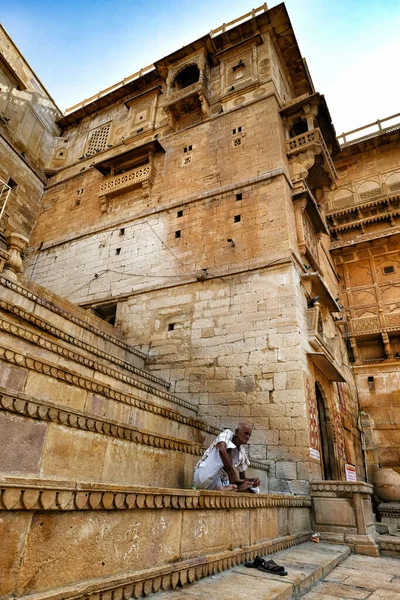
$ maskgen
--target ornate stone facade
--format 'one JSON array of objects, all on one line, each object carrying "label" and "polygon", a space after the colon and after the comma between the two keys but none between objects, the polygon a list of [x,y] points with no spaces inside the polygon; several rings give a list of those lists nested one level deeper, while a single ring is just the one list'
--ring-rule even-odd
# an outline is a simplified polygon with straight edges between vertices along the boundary
[{"label": "ornate stone facade", "polygon": [[[75,598],[132,598],[194,580],[252,557],[304,541],[310,536],[312,487],[314,521],[328,539],[336,525],[323,510],[326,499],[349,517],[334,541],[350,543],[355,551],[376,553],[368,484],[344,482],[350,471],[361,481],[381,463],[394,467],[399,458],[398,372],[400,328],[398,224],[399,159],[396,126],[339,146],[324,97],[315,91],[299,50],[284,4],[268,10],[266,4],[61,114],[40,82],[30,91],[31,70],[3,30],[0,129],[4,144],[11,148],[0,168],[7,200],[0,227],[0,424],[1,440],[0,538],[9,540],[0,553],[0,565],[7,562],[7,576],[0,584],[0,595]],[[217,433],[242,421],[251,421],[250,472],[260,478],[265,495],[255,496],[190,491],[194,464]],[[75,561],[77,539],[84,561]],[[15,97],[25,99],[13,110]]]}]

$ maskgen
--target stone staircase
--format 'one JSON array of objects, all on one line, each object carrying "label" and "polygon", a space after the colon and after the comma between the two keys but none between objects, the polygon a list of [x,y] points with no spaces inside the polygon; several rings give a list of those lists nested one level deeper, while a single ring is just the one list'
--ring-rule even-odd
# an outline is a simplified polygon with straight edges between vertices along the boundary
[{"label": "stone staircase", "polygon": [[[168,391],[168,383],[146,370],[145,355],[125,343],[119,331],[86,311],[31,282],[0,276],[0,538],[1,598],[84,598],[122,600],[185,584],[236,565],[260,553],[272,553],[303,542],[310,537],[310,498],[197,491],[191,489],[193,468],[203,450],[219,431],[197,418],[197,408],[191,399],[178,398]],[[252,473],[262,479],[263,489],[267,490],[266,467],[260,463],[252,463]]]}]

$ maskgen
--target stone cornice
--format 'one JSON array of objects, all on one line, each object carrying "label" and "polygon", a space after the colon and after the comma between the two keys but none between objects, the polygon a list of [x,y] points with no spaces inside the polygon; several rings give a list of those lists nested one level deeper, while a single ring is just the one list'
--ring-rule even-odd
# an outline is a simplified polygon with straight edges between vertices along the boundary
[{"label": "stone cornice", "polygon": [[204,553],[200,556],[138,572],[104,578],[99,581],[82,583],[56,590],[22,596],[20,600],[116,600],[138,598],[150,594],[184,585],[229,569],[246,561],[254,559],[256,555],[265,555],[280,551],[309,540],[312,531],[305,531],[298,534],[284,536],[279,538],[237,549],[219,552]]},{"label": "stone cornice", "polygon": [[[210,433],[216,435],[220,434],[219,430],[204,423],[194,418],[181,414],[168,407],[161,406],[120,391],[78,373],[26,353],[22,354],[0,345],[0,359],[12,364],[35,371],[64,382],[101,395],[116,401],[147,411]],[[61,406],[60,409],[65,410]]]},{"label": "stone cornice", "polygon": [[201,490],[187,490],[160,488],[121,486],[110,484],[77,483],[73,485],[63,481],[16,478],[0,478],[0,510],[37,510],[44,511],[107,510],[172,509],[219,509],[272,508],[278,507],[295,508],[307,508],[311,506],[311,498],[307,496],[296,496],[242,493],[227,493]]},{"label": "stone cornice", "polygon": [[23,286],[19,283],[10,280],[0,275],[0,284],[9,289],[11,289],[19,294],[54,313],[108,341],[144,359],[146,358],[146,355],[138,350],[115,337],[99,329],[93,325],[81,319],[61,308],[52,302],[31,291]]},{"label": "stone cornice", "polygon": [[0,388],[0,409],[34,419],[56,423],[66,427],[70,427],[94,433],[106,435],[158,448],[178,451],[201,456],[204,450],[199,444],[171,437],[167,437],[139,429],[125,423],[103,418],[96,415],[68,407],[64,407],[41,399],[36,399],[20,392],[10,393],[6,388]]},{"label": "stone cornice", "polygon": [[[0,316],[0,329],[37,345],[50,351],[70,359],[87,367],[108,375],[154,395],[196,412],[198,408],[190,403],[167,392],[140,381],[107,366],[46,338],[42,334],[34,332],[20,325],[7,320]],[[115,362],[124,368],[144,378],[148,378],[156,383],[164,381],[144,371],[110,355],[73,337],[33,314],[28,312],[21,308],[5,301],[0,300],[0,308],[15,315],[56,336],[70,343],[104,358],[105,360]]]},{"label": "stone cornice", "polygon": [[331,492],[338,493],[366,493],[371,495],[373,492],[373,486],[365,482],[359,481],[354,482],[346,481],[315,481],[310,483],[310,487],[311,495],[319,495],[319,493]]}]

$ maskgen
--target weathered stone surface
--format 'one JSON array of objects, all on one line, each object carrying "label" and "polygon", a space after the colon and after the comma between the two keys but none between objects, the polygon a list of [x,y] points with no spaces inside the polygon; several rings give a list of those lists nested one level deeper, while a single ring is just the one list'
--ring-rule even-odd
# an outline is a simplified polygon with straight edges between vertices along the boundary
[{"label": "weathered stone surface", "polygon": [[1,413],[0,414],[0,472],[11,474],[21,474],[38,475],[40,471],[40,463],[45,442],[46,428],[46,424]]}]

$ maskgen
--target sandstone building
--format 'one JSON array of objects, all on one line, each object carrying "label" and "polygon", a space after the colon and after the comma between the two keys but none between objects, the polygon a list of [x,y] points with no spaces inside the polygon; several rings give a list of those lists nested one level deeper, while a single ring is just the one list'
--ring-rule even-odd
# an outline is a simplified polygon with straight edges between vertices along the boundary
[{"label": "sandstone building", "polygon": [[[324,96],[316,92],[283,3],[269,10],[265,6],[199,39],[62,114],[3,29],[1,33],[0,98],[2,237],[0,393],[5,491],[0,508],[18,510],[18,520],[4,522],[9,534],[8,572],[1,594],[21,596],[81,584],[102,575],[102,583],[74,598],[98,593],[107,578],[109,590],[123,590],[125,596],[146,594],[145,579],[123,579],[124,573],[157,565],[165,571],[152,572],[149,590],[198,575],[190,561],[201,551],[208,562],[239,560],[232,548],[262,549],[272,539],[288,545],[308,538],[310,527],[310,481],[344,481],[352,470],[358,480],[372,479],[378,466],[399,467],[399,405],[400,316],[399,205],[400,176],[399,127],[394,119],[337,139]],[[224,499],[190,490],[192,470],[203,448],[221,428],[232,427],[241,420],[255,425],[249,449],[253,469],[271,496],[254,499]],[[68,527],[78,528],[82,552],[95,557],[77,566]],[[371,544],[372,513],[365,509],[366,528],[354,520],[352,531],[365,537],[354,545]],[[219,540],[212,536],[220,520],[213,508],[223,510],[228,526]],[[243,531],[251,520],[251,539],[231,541],[233,529]],[[61,575],[50,567],[54,555],[68,564]],[[360,483],[357,507],[367,500],[369,486]],[[116,539],[121,549],[115,558],[103,561]],[[180,563],[179,576],[167,565]],[[158,540],[145,547],[145,536]]]}]

